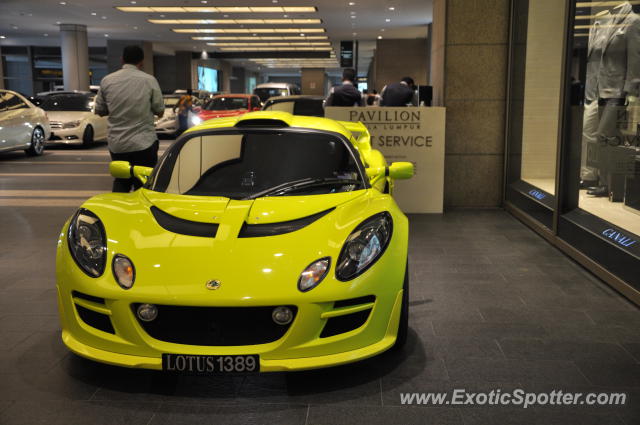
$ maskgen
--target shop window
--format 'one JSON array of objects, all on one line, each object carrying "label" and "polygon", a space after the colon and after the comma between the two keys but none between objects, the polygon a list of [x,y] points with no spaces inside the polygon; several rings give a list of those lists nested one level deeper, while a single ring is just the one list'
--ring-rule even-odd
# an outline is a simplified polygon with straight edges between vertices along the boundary
[{"label": "shop window", "polygon": [[508,135],[509,149],[506,198],[547,226],[552,228],[553,210],[555,206],[557,157],[560,123],[563,66],[564,60],[563,49],[566,15],[566,3],[555,0],[514,0],[514,21],[512,27],[511,59],[510,114]]}]

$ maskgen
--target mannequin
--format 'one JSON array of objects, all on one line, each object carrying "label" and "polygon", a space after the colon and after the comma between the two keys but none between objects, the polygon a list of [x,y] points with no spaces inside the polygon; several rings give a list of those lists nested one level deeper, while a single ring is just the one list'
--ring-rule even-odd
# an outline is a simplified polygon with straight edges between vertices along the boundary
[{"label": "mannequin", "polygon": [[597,171],[586,166],[586,152],[582,152],[584,160],[582,164],[581,175],[583,181],[598,181],[597,186],[590,187],[587,194],[594,196],[609,196],[609,177],[614,170],[609,169],[608,157],[610,150],[619,145],[622,139],[620,129],[628,124],[619,122],[619,117],[624,116],[629,98],[637,97],[640,89],[640,17],[634,13],[631,4],[625,0],[605,13],[597,15],[589,41],[589,61],[587,65],[587,87],[583,133],[583,151],[586,151],[586,143],[597,142],[599,153],[599,165]]}]

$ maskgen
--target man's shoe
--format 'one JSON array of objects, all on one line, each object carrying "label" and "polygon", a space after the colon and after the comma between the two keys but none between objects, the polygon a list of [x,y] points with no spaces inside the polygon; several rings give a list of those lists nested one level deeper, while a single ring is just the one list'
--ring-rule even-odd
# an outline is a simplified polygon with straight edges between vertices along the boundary
[{"label": "man's shoe", "polygon": [[609,196],[609,192],[607,187],[605,186],[598,186],[600,187],[595,187],[591,188],[587,191],[587,195],[593,196],[596,197],[607,197]]}]

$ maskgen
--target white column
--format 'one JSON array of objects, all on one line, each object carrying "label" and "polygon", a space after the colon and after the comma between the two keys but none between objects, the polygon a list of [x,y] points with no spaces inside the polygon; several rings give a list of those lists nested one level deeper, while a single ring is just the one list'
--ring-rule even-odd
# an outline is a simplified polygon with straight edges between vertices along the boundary
[{"label": "white column", "polygon": [[70,24],[62,24],[60,26],[64,89],[67,90],[81,90],[85,91],[89,89],[89,65],[88,50],[87,29],[86,25]]}]

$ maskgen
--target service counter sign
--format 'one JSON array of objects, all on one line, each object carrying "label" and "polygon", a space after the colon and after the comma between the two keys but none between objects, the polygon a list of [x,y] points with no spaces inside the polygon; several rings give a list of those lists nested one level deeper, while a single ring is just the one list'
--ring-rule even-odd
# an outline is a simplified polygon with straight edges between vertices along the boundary
[{"label": "service counter sign", "polygon": [[362,122],[368,129],[371,134],[372,147],[381,151],[388,162],[407,161],[414,163],[415,173],[413,179],[396,181],[394,197],[405,213],[443,213],[445,133],[445,107],[326,107],[325,112],[326,117],[344,121]]}]

